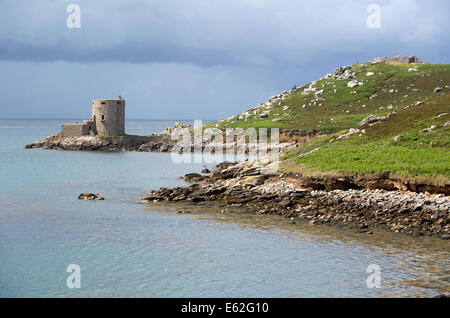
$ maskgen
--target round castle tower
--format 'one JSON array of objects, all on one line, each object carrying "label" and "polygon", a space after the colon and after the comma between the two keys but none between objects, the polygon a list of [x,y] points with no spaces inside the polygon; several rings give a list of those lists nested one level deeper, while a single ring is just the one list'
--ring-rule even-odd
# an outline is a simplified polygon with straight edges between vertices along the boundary
[{"label": "round castle tower", "polygon": [[92,120],[95,122],[96,132],[99,135],[112,136],[120,136],[125,135],[125,100],[122,99],[120,94],[117,99],[99,99],[93,100],[92,105]]}]

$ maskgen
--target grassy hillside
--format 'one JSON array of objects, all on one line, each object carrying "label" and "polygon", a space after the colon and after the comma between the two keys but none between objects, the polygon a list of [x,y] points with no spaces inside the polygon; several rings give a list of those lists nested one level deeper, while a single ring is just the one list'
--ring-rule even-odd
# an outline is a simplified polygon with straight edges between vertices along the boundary
[{"label": "grassy hillside", "polygon": [[[448,184],[450,179],[450,90],[450,64],[423,64],[373,63],[369,62],[352,66],[349,70],[355,77],[348,79],[338,79],[333,76],[328,76],[293,91],[282,99],[276,99],[230,119],[209,124],[221,128],[232,127],[275,127],[288,129],[315,130],[329,133],[310,142],[301,144],[298,149],[285,156],[282,166],[283,171],[294,171],[312,175],[347,175],[374,176],[390,171],[390,176],[424,181],[436,184]],[[366,125],[359,127],[361,121],[370,115],[381,116],[388,115],[387,119],[372,126]],[[347,133],[349,129],[358,127],[361,131],[351,137],[335,139]],[[362,85],[351,88],[347,84],[354,80]],[[435,92],[436,87],[441,87],[443,91]],[[324,90],[318,97],[315,92]]]},{"label": "grassy hillside", "polygon": [[[405,108],[392,115],[384,122],[365,128],[365,133],[359,134],[337,141],[332,141],[338,136],[347,132],[344,131],[316,138],[310,143],[301,145],[298,149],[285,156],[282,169],[286,171],[299,171],[312,175],[345,175],[376,176],[385,171],[391,171],[391,177],[397,177],[442,185],[446,184],[450,179],[450,124],[445,125],[450,121],[450,93],[445,93],[437,97],[431,98],[422,105]],[[436,128],[428,130],[432,125]],[[314,149],[318,149],[310,153]]]},{"label": "grassy hillside", "polygon": [[[377,115],[385,115],[396,109],[401,109],[417,101],[425,99],[434,95],[433,90],[437,87],[444,87],[450,84],[450,64],[411,64],[379,63],[373,64],[369,62],[364,64],[353,65],[350,71],[355,73],[354,78],[343,80],[331,78],[323,78],[313,83],[313,87],[318,91],[323,89],[322,98],[325,100],[315,101],[315,92],[303,93],[310,83],[298,89],[286,98],[278,101],[269,106],[262,104],[249,111],[247,116],[240,114],[233,119],[227,119],[208,124],[219,128],[234,127],[258,127],[296,129],[310,130],[314,129],[329,132],[334,132],[357,126],[360,121],[371,114]],[[364,84],[357,87],[351,88],[346,85],[352,80],[355,80]],[[418,71],[408,73],[408,69],[416,67]],[[268,117],[261,119],[260,115],[267,112]],[[371,72],[375,75],[367,76]]]}]

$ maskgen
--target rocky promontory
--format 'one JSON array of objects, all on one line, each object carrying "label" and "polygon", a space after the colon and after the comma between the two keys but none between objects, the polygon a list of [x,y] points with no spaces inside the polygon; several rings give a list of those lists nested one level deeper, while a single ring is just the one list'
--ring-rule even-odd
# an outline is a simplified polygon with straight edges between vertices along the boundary
[{"label": "rocky promontory", "polygon": [[[261,148],[260,144],[256,143],[241,143],[234,137],[234,141],[228,142],[205,141],[201,139],[198,141],[192,136],[191,125],[179,122],[176,122],[173,126],[166,128],[164,131],[146,136],[131,135],[117,136],[100,136],[96,135],[76,136],[63,136],[61,133],[49,136],[45,138],[26,145],[26,149],[36,148],[62,150],[97,151],[127,151],[150,152],[171,152],[178,142],[176,136],[185,133],[191,134],[192,141],[189,146],[183,144],[183,148],[176,150],[180,153],[187,150],[191,152],[201,150],[205,150],[212,154],[215,149],[222,149],[223,153],[232,149],[234,153],[245,153],[247,154],[255,149]],[[274,146],[281,152],[285,151],[296,146],[296,142],[293,138],[290,142],[283,142],[273,145],[267,144],[267,151],[270,152]],[[226,133],[222,141],[226,140]]]},{"label": "rocky promontory", "polygon": [[271,164],[251,160],[238,163],[220,163],[215,170],[206,174],[189,174],[185,176],[185,181],[196,182],[187,187],[163,188],[151,192],[142,199],[152,203],[189,201],[195,204],[221,204],[241,207],[243,211],[259,214],[280,214],[294,221],[307,221],[313,224],[323,224],[349,227],[361,232],[370,233],[376,228],[418,236],[433,236],[444,239],[450,239],[450,198],[443,194],[434,194],[405,191],[391,191],[366,187],[362,183],[352,188],[340,187],[337,181],[333,189],[331,182],[329,190],[325,188],[318,190],[307,185],[301,186],[288,176],[282,174],[267,175],[263,172]]},{"label": "rocky promontory", "polygon": [[167,128],[160,133],[156,133],[145,136],[132,135],[114,136],[84,135],[86,136],[65,136],[61,133],[49,136],[41,140],[36,141],[26,145],[25,148],[36,148],[62,150],[97,151],[130,151],[153,152],[170,152],[177,142],[171,139],[171,134],[175,132],[179,132],[183,129],[188,129],[193,126],[183,123],[177,122],[172,126]]},{"label": "rocky promontory", "polygon": [[25,146],[28,148],[37,148],[61,150],[101,151],[154,151],[165,152],[169,151],[173,148],[174,142],[172,142],[169,135],[163,134],[157,134],[146,136],[141,136],[129,135],[113,137],[87,136],[82,136],[64,137],[60,134],[56,134],[34,142]]}]

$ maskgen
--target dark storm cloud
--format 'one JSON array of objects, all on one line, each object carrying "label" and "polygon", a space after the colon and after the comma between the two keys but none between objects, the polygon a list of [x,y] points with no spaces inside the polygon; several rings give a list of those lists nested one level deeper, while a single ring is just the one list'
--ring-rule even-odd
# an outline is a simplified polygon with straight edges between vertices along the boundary
[{"label": "dark storm cloud", "polygon": [[[367,5],[375,1],[326,0],[310,2],[287,0],[233,0],[113,1],[5,1],[0,4],[0,59],[18,61],[51,61],[94,62],[109,61],[139,63],[189,63],[206,66],[225,64],[244,64],[277,65],[302,63],[325,51],[329,54],[351,53],[377,49],[385,50],[393,45],[405,51],[415,47],[434,45],[448,52],[447,38],[449,27],[447,13],[450,8],[448,1],[388,0],[378,1],[382,9],[382,28],[374,30],[366,27]],[[67,5],[74,2],[81,6],[81,29],[70,29],[66,28]]]},{"label": "dark storm cloud", "polygon": [[[243,111],[294,85],[301,85],[333,71],[336,67],[369,60],[378,56],[417,55],[426,62],[450,62],[449,21],[450,2],[446,0],[323,0],[311,1],[289,0],[73,0],[1,0],[0,5],[0,92],[2,96],[0,118],[87,118],[91,99],[113,97],[120,93],[127,99],[127,118],[137,118],[218,119]],[[70,29],[66,27],[67,7],[71,2],[81,6],[81,29]],[[367,6],[371,3],[378,3],[381,8],[381,29],[371,29],[366,26]]]},{"label": "dark storm cloud", "polygon": [[125,45],[116,45],[108,47],[86,49],[55,44],[35,46],[24,43],[18,43],[11,39],[0,42],[0,60],[20,61],[51,62],[60,60],[80,63],[85,62],[115,62],[138,63],[188,63],[206,66],[210,66],[222,64],[236,63],[237,59],[228,52],[217,49],[200,49],[192,48],[184,49],[172,44],[167,44],[161,47],[154,45],[143,43],[128,43]]}]

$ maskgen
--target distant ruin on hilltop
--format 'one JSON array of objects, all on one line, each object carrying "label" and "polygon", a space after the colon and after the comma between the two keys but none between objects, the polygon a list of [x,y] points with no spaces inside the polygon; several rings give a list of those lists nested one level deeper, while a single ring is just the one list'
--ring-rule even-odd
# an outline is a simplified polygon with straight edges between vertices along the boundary
[{"label": "distant ruin on hilltop", "polygon": [[389,57],[382,57],[376,58],[372,61],[375,62],[396,62],[404,64],[419,63],[424,63],[416,56],[396,56],[391,58]]}]

